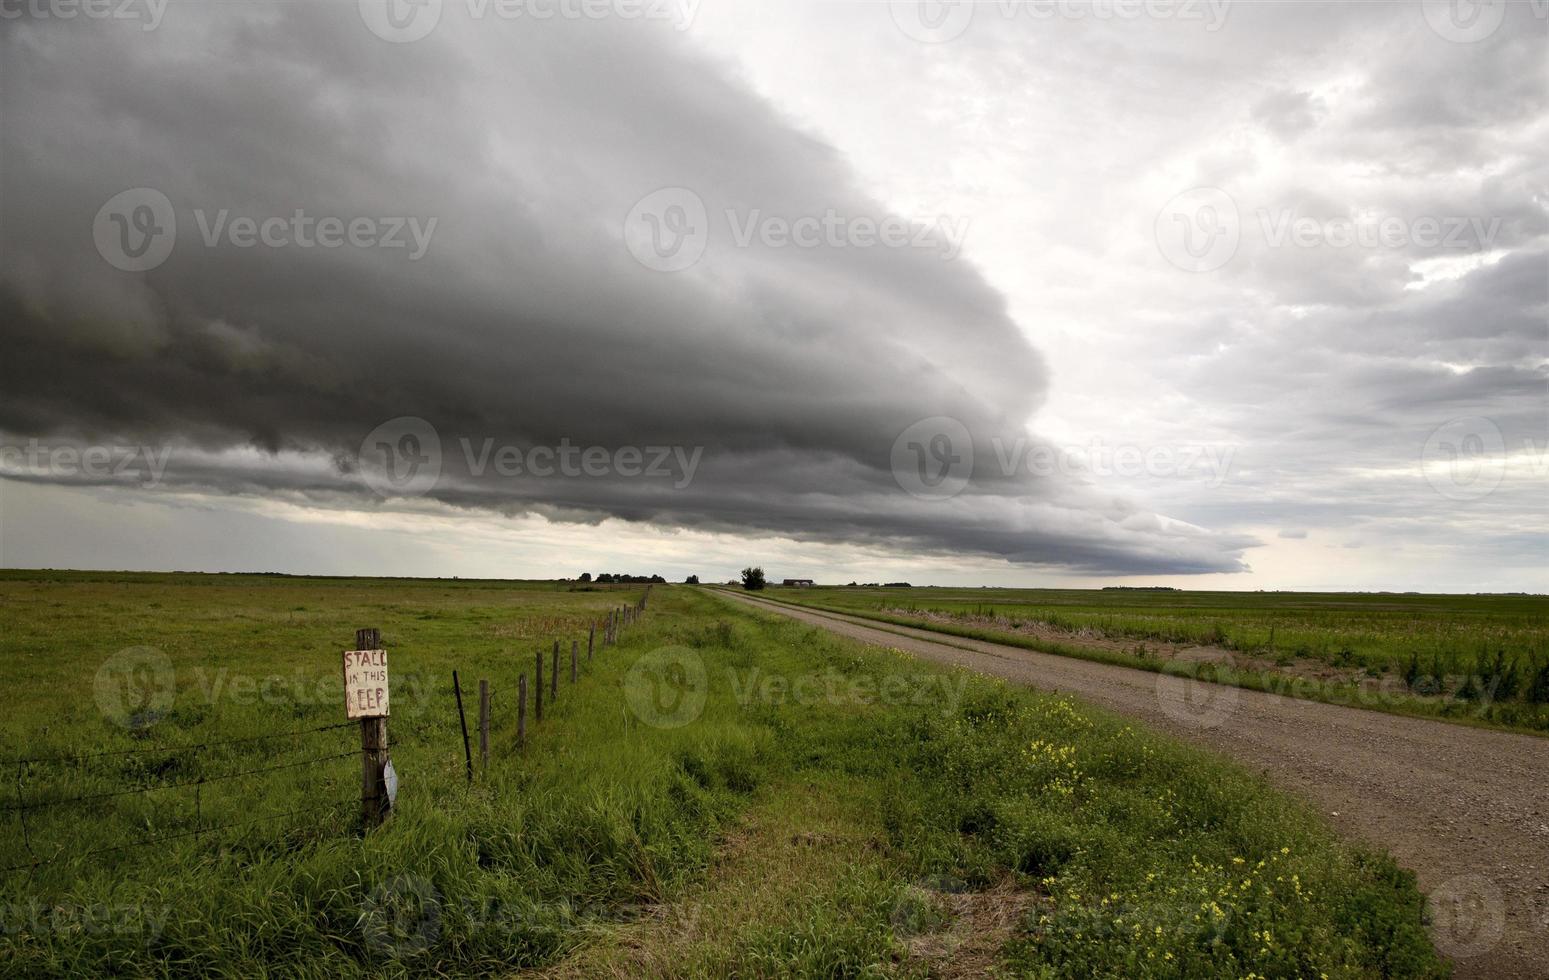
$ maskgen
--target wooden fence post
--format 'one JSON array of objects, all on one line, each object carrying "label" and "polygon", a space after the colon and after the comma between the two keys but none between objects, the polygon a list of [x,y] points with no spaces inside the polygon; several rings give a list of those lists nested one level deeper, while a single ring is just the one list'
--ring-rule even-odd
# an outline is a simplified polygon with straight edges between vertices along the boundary
[{"label": "wooden fence post", "polygon": [[458,674],[455,669],[453,673],[454,683],[454,692],[461,730],[466,764],[467,779],[471,784],[473,777],[473,767],[468,732],[461,694]]},{"label": "wooden fence post", "polygon": [[527,701],[527,678],[525,674],[519,675],[518,684],[517,735],[517,742],[519,747],[525,746]]},{"label": "wooden fence post", "polygon": [[543,690],[544,686],[543,673],[543,666],[544,654],[540,649],[536,654],[535,660],[534,717],[535,722],[541,722],[543,714]]},{"label": "wooden fence post", "polygon": [[589,665],[592,660],[596,629],[596,624],[594,620],[589,626],[587,656],[587,661]]},{"label": "wooden fence post", "polygon": [[479,740],[481,760],[481,768],[487,769],[489,762],[489,735],[491,706],[489,683],[487,679],[479,679]]},{"label": "wooden fence post", "polygon": [[559,664],[560,644],[558,640],[554,641],[552,656],[552,667],[550,681],[550,698],[552,703],[557,703],[557,697],[559,670]]},{"label": "wooden fence post", "polygon": [[578,658],[578,642],[573,639],[570,655],[570,680],[573,685],[577,682]]},{"label": "wooden fence post", "polygon": [[[361,718],[362,780],[361,796],[363,828],[368,831],[382,823],[390,807],[384,780],[384,770],[389,759],[388,720],[386,716]],[[381,650],[380,630],[375,628],[357,630],[355,650]]]}]

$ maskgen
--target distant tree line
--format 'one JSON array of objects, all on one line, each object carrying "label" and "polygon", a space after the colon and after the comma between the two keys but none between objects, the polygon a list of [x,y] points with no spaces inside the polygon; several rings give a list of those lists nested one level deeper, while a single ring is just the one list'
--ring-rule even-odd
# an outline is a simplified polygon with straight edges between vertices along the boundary
[{"label": "distant tree line", "polygon": [[664,584],[667,580],[660,575],[654,574],[649,576],[618,573],[599,573],[595,578],[589,573],[583,573],[577,580],[582,583],[595,582],[599,584]]}]

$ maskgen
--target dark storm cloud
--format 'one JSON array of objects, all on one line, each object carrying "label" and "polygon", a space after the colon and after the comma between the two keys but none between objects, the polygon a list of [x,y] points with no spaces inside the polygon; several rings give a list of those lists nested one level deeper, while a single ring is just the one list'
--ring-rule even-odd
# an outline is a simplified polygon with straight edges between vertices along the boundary
[{"label": "dark storm cloud", "polygon": [[[1000,472],[996,445],[1017,440],[1046,391],[1045,368],[976,270],[931,248],[737,246],[721,215],[888,217],[830,148],[793,128],[665,25],[594,21],[444,23],[429,39],[395,46],[370,35],[352,3],[176,5],[154,33],[116,22],[3,22],[4,97],[0,307],[0,431],[13,446],[27,439],[176,447],[163,483],[231,493],[286,493],[339,507],[378,505],[353,469],[364,438],[383,422],[407,415],[430,420],[442,440],[444,473],[429,496],[452,505],[588,522],[611,516],[712,530],[773,532],[1119,573],[1234,571],[1249,538],[1211,534],[1095,494],[1078,482]],[[687,485],[619,477],[544,479],[474,472],[461,440],[472,446],[703,446],[703,460]],[[299,210],[309,217],[412,219],[425,235],[423,257],[399,248],[205,245],[205,231],[223,219],[288,217]],[[688,187],[704,202],[714,229],[702,260],[681,273],[647,269],[625,249],[622,221],[639,199],[663,187]],[[163,191],[176,210],[177,243],[166,262],[144,273],[110,268],[93,243],[94,216],[115,193],[138,186]],[[918,419],[957,418],[973,436],[974,482],[952,500],[919,500],[901,490],[890,467],[894,439]],[[113,482],[57,469],[28,478]]]}]

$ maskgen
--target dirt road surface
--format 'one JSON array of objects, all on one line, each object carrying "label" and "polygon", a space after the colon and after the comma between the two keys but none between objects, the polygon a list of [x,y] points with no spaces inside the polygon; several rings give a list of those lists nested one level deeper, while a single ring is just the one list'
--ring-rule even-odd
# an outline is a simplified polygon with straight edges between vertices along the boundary
[{"label": "dirt road surface", "polygon": [[1338,831],[1386,850],[1414,872],[1431,901],[1437,946],[1456,964],[1456,977],[1498,980],[1549,980],[1549,740],[1290,698],[881,623],[722,592],[727,597],[859,640],[1044,689],[1064,692],[1230,756],[1319,807]]}]

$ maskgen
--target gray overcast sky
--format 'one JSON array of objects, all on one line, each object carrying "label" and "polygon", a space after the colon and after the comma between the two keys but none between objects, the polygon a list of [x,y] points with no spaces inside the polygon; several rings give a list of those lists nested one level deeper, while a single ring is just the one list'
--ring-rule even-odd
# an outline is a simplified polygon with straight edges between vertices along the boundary
[{"label": "gray overcast sky", "polygon": [[88,12],[27,0],[0,9],[0,565],[546,577],[607,569],[723,577],[754,561],[778,577],[1036,585],[1162,582],[1201,588],[1549,589],[1549,3],[744,3],[727,0],[377,0],[201,3],[136,0]]}]

